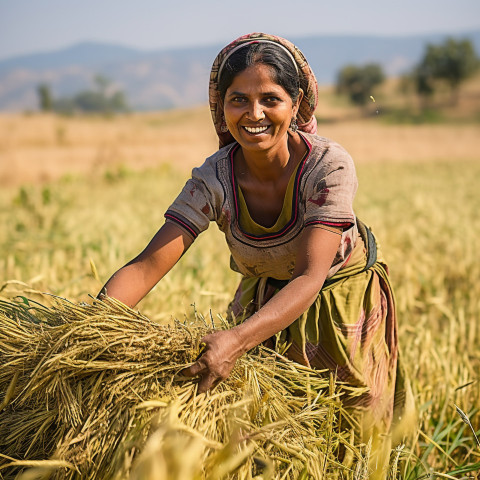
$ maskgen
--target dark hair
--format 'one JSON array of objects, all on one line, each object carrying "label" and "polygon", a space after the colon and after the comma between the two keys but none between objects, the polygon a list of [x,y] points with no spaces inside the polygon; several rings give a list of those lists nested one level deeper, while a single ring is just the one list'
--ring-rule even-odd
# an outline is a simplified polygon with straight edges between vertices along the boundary
[{"label": "dark hair", "polygon": [[235,77],[240,73],[249,67],[256,64],[263,64],[269,66],[273,73],[275,82],[284,88],[294,103],[299,95],[299,90],[302,86],[300,82],[299,74],[293,62],[293,58],[281,47],[271,43],[254,42],[245,44],[245,46],[232,53],[223,66],[218,83],[218,89],[223,101],[227,90],[233,82]]}]

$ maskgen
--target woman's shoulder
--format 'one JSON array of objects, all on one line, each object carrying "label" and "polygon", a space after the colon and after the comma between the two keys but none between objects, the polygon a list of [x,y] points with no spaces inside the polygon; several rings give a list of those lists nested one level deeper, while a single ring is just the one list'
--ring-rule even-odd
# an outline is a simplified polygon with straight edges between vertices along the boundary
[{"label": "woman's shoulder", "polygon": [[220,149],[205,159],[204,163],[197,167],[193,168],[191,177],[201,179],[207,183],[215,181],[218,177],[218,173],[219,169],[224,169],[228,167],[229,153],[234,144],[230,144]]},{"label": "woman's shoulder", "polygon": [[334,170],[338,168],[342,168],[355,169],[353,159],[347,150],[340,144],[334,140],[317,134],[308,134],[302,133],[310,148],[310,167],[319,170]]}]

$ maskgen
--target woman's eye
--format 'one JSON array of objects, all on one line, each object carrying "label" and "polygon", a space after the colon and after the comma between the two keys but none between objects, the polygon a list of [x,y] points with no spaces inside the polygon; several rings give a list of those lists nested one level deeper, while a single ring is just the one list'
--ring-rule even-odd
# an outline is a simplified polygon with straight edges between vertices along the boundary
[{"label": "woman's eye", "polygon": [[232,100],[233,102],[238,103],[243,103],[247,100],[243,97],[233,97]]},{"label": "woman's eye", "polygon": [[275,103],[279,101],[280,100],[276,97],[268,97],[264,100],[268,103]]}]

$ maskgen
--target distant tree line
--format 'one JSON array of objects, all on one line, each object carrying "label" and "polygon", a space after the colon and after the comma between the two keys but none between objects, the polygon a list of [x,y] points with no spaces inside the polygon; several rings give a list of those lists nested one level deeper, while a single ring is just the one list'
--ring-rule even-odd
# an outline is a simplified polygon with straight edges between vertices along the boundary
[{"label": "distant tree line", "polygon": [[112,89],[110,80],[101,75],[97,75],[94,79],[94,88],[90,90],[83,90],[70,97],[66,97],[54,98],[49,84],[40,84],[37,88],[37,93],[40,110],[46,112],[53,112],[67,114],[78,112],[87,113],[102,113],[106,114],[113,113],[122,113],[129,110],[128,104],[125,96],[122,91]]},{"label": "distant tree line", "polygon": [[469,40],[455,40],[450,38],[440,45],[427,45],[426,51],[419,65],[415,68],[411,77],[416,88],[417,93],[426,98],[431,97],[440,86],[445,85],[450,89],[453,104],[458,100],[458,91],[460,84],[468,78],[475,72],[479,65],[479,60],[472,44]]},{"label": "distant tree line", "polygon": [[[435,93],[439,90],[447,88],[450,92],[452,105],[458,100],[459,86],[477,70],[480,63],[473,46],[471,40],[456,40],[448,37],[443,43],[437,45],[428,44],[421,60],[403,80],[404,91],[413,90],[420,96],[424,105],[428,105]],[[101,75],[97,75],[94,79],[94,88],[89,90],[83,90],[70,97],[54,98],[49,84],[38,84],[37,91],[40,110],[48,112],[69,113],[79,112],[96,113],[121,113],[129,110],[127,100],[123,92],[112,88],[112,81]],[[338,94],[346,95],[352,103],[363,108],[374,98],[375,89],[384,82],[386,77],[380,65],[375,63],[371,63],[364,65],[357,65],[349,64],[342,68],[337,75],[336,90]]]},{"label": "distant tree line", "polygon": [[[404,78],[404,85],[409,83],[426,104],[437,90],[445,86],[450,89],[452,102],[457,102],[459,86],[476,71],[480,63],[470,40],[456,40],[448,37],[443,43],[438,45],[428,44],[420,62],[409,75]],[[380,65],[372,63],[363,66],[349,65],[342,68],[337,76],[336,89],[338,94],[345,94],[354,105],[365,106],[373,94],[375,88],[384,81],[385,76]]]}]

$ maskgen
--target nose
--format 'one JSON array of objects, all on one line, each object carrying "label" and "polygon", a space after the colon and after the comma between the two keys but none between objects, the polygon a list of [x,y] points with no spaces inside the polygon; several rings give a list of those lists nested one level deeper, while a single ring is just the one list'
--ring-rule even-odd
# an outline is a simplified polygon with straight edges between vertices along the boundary
[{"label": "nose", "polygon": [[255,122],[263,120],[265,117],[261,103],[257,101],[253,101],[255,102],[252,102],[250,108],[248,112],[248,117],[251,121],[255,121]]}]

